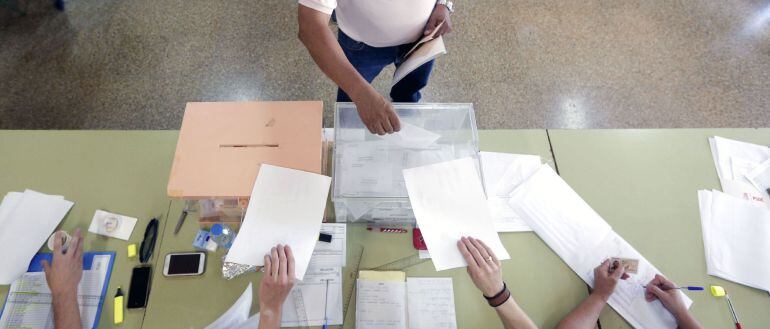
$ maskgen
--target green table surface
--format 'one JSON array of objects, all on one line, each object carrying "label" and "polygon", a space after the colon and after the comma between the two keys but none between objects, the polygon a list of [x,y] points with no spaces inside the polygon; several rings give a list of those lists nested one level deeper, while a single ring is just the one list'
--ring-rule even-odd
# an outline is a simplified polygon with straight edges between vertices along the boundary
[{"label": "green table surface", "polygon": [[[669,278],[682,285],[721,285],[728,291],[744,328],[766,328],[770,322],[770,299],[768,293],[707,275],[697,195],[698,189],[721,189],[707,139],[713,135],[766,145],[770,144],[770,129],[679,129],[675,130],[592,130],[586,131],[548,130],[560,174],[588,204],[592,206],[614,229]],[[714,298],[707,292],[692,292],[688,294],[694,301],[690,311],[708,328],[733,328],[732,319],[725,301]],[[610,308],[606,308],[600,319],[602,328],[626,328],[631,327]]]},{"label": "green table surface", "polygon": [[[537,237],[532,233],[503,233],[501,237],[513,260],[504,261],[504,277],[519,303],[539,325],[545,328],[552,327],[581,300],[587,295],[586,285]],[[261,274],[249,274],[227,281],[221,277],[222,251],[208,254],[205,274],[199,277],[181,278],[166,278],[156,269],[153,280],[153,286],[145,321],[145,328],[198,328],[207,325],[228,309],[250,282],[254,284],[254,293],[257,297]],[[463,269],[436,272],[430,261],[410,268],[406,271],[408,276],[427,277],[453,277],[458,328],[498,328],[502,327],[497,317],[478,292]],[[372,268],[405,257],[416,254],[411,241],[411,234],[379,233],[368,231],[364,225],[353,224],[348,226],[348,263],[344,275],[346,281],[351,275],[354,251],[363,246],[360,268]],[[519,130],[515,131],[479,131],[481,150],[539,155],[549,164],[553,165],[548,139],[545,130]],[[164,235],[159,250],[160,257],[170,252],[190,251],[192,240],[197,230],[196,215],[191,213],[179,234],[174,236],[169,226]],[[168,215],[175,220],[182,211],[183,202],[173,201]],[[258,303],[256,299],[252,305],[252,314],[258,312]],[[559,293],[543,293],[549,291]]]},{"label": "green table surface", "polygon": [[[159,131],[0,131],[0,193],[30,189],[49,194],[63,195],[67,199],[75,203],[59,227],[72,233],[75,228],[81,228],[85,234],[84,251],[116,251],[116,257],[99,325],[100,328],[114,328],[112,298],[119,285],[127,292],[132,268],[140,263],[137,258],[127,259],[127,244],[141,242],[146,224],[152,217],[159,217],[162,230],[169,203],[166,193],[166,185],[177,138],[177,132]],[[107,238],[86,232],[96,209],[118,213],[139,219],[129,241]],[[141,328],[145,310],[126,310],[123,328]],[[0,286],[0,300],[5,301],[9,286]]]}]

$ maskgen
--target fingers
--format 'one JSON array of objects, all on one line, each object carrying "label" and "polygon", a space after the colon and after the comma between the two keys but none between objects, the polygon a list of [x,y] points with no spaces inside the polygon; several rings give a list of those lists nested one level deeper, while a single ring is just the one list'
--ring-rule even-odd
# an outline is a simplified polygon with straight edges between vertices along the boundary
[{"label": "fingers", "polygon": [[478,268],[478,265],[473,258],[467,245],[466,244],[465,238],[461,238],[458,242],[457,244],[458,248],[463,256],[463,257],[468,265],[468,272],[470,275],[471,269],[474,269]]},{"label": "fingers", "polygon": [[41,264],[43,268],[45,273],[48,274],[50,271],[50,265],[48,261],[47,260],[43,260],[42,259]]},{"label": "fingers", "polygon": [[610,266],[610,261],[611,260],[607,259],[601,263],[595,270],[595,275],[605,277],[609,274]]},{"label": "fingers", "polygon": [[72,240],[70,244],[69,249],[67,254],[74,258],[80,258],[82,262],[83,246],[82,248],[83,242],[82,243],[83,238],[81,230],[78,228],[75,232]]},{"label": "fingers", "polygon": [[62,231],[58,231],[55,233],[54,244],[54,253],[63,253]]},{"label": "fingers", "polygon": [[272,247],[274,248],[271,248],[271,260],[273,264],[271,274],[272,277],[277,278],[279,273],[279,269],[280,265],[279,260],[278,251],[276,247]]},{"label": "fingers", "polygon": [[432,33],[432,32],[438,24],[438,19],[435,17],[431,15],[425,29],[424,34],[424,35],[428,35]]},{"label": "fingers", "polygon": [[657,275],[650,281],[649,285],[654,285],[660,287],[664,289],[672,289],[677,287],[674,283],[663,276],[659,274],[655,274]]},{"label": "fingers", "polygon": [[277,250],[279,258],[279,269],[278,273],[281,278],[285,278],[287,274],[287,259],[284,246],[283,247],[281,244],[277,245]]},{"label": "fingers", "polygon": [[661,287],[665,289],[672,289],[676,288],[676,284],[673,281],[669,280],[663,276],[661,275],[660,274],[662,284]]},{"label": "fingers", "polygon": [[287,269],[287,274],[289,277],[290,281],[294,282],[293,281],[295,274],[295,260],[291,248],[287,245],[285,248],[286,256],[288,260]]},{"label": "fingers", "polygon": [[439,36],[443,36],[451,32],[451,27],[445,22],[439,29],[435,36],[437,37]]},{"label": "fingers", "polygon": [[465,237],[464,237],[466,244],[474,260],[479,267],[484,267],[486,263],[484,259],[481,255],[479,250],[473,245],[469,238]]},{"label": "fingers", "polygon": [[263,272],[269,276],[272,275],[272,261],[270,256],[269,255],[265,255],[264,258],[264,263]]},{"label": "fingers", "polygon": [[611,276],[616,279],[620,280],[622,276],[626,274],[626,267],[622,265],[617,261],[615,261],[616,268],[615,269],[612,273]]},{"label": "fingers", "polygon": [[487,252],[489,256],[491,256],[495,264],[496,264],[499,266],[501,265],[500,261],[498,259],[495,254],[490,247],[489,247],[481,240],[476,239],[483,247]]},{"label": "fingers", "polygon": [[479,253],[483,259],[483,261],[485,265],[489,265],[489,260],[492,259],[487,250],[480,242],[480,241],[474,238],[470,237],[469,239],[473,245],[479,252]]},{"label": "fingers", "polygon": [[624,273],[621,277],[622,280],[625,280],[629,278],[631,276],[626,273]]},{"label": "fingers", "polygon": [[384,135],[385,133],[385,131],[381,124],[378,122],[374,122],[369,128],[370,132],[374,134],[380,135]]},{"label": "fingers", "polygon": [[647,301],[651,301],[655,299],[660,299],[664,296],[666,292],[655,285],[647,285],[647,287],[646,291],[652,294],[655,298],[652,299]]},{"label": "fingers", "polygon": [[384,130],[387,134],[390,134],[394,132],[394,129],[391,124],[388,117],[387,116],[383,118],[381,123]]},{"label": "fingers", "polygon": [[400,131],[401,129],[400,119],[399,118],[395,111],[396,110],[391,109],[387,114],[389,122],[393,128],[393,131],[396,132]]},{"label": "fingers", "polygon": [[451,22],[448,19],[442,27],[446,30],[442,33],[442,35],[451,33],[453,30]]}]

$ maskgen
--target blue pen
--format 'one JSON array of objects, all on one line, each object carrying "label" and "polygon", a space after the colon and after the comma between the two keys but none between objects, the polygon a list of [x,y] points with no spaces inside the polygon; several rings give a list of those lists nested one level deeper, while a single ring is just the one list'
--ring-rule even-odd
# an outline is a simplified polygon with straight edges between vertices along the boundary
[{"label": "blue pen", "polygon": [[[692,291],[703,291],[704,289],[704,287],[698,286],[680,286],[682,287],[669,288],[661,289],[663,290],[667,290],[678,289]],[[646,288],[647,287],[646,285],[642,285],[642,287]]]},{"label": "blue pen", "polygon": [[324,323],[322,327],[322,329],[328,329],[328,320],[327,313],[328,295],[328,291],[329,281],[327,278],[326,283],[325,301],[324,306]]}]

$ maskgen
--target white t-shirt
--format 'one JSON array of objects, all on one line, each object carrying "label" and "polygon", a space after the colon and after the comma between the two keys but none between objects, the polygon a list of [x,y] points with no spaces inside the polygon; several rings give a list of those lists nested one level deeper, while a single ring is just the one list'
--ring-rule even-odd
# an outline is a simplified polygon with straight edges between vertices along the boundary
[{"label": "white t-shirt", "polygon": [[330,15],[335,10],[338,27],[346,34],[353,39],[374,47],[384,47],[401,45],[417,41],[422,34],[433,9],[436,4],[436,0],[299,0],[299,4]]}]

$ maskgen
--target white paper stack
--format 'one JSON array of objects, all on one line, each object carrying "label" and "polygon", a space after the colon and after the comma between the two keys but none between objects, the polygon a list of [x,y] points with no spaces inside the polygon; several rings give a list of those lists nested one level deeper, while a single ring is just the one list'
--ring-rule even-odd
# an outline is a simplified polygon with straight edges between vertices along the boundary
[{"label": "white paper stack", "polygon": [[486,193],[488,206],[494,222],[495,230],[499,232],[520,232],[533,230],[508,206],[509,195],[516,187],[522,183],[538,170],[541,164],[540,156],[489,152],[480,152],[484,188]]},{"label": "white paper stack", "polygon": [[[677,328],[676,321],[658,300],[650,303],[645,300],[643,284],[647,283],[657,274],[662,273],[656,268],[611,228],[608,224],[547,165],[543,165],[540,169],[511,193],[510,205],[528,224],[543,241],[579,276],[588,284],[593,286],[593,269],[609,257],[618,257],[639,259],[638,272],[626,280],[621,280],[607,303],[636,328]],[[688,308],[693,303],[687,296],[679,292]]]},{"label": "white paper stack", "polygon": [[0,248],[0,284],[10,284],[26,271],[31,260],[53,232],[72,206],[73,202],[65,200],[62,196],[57,196],[44,194],[30,190],[22,192],[11,192],[6,195],[0,205],[0,239],[6,247]]},{"label": "white paper stack", "polygon": [[712,155],[722,188],[723,192],[770,208],[770,195],[767,194],[766,189],[770,187],[759,187],[752,184],[752,179],[762,173],[754,171],[770,159],[770,149],[766,146],[754,144],[724,138],[717,136],[709,138]]},{"label": "white paper stack", "polygon": [[726,194],[718,191],[699,190],[698,194],[708,274],[763,290],[770,291],[770,211],[766,208]]}]

